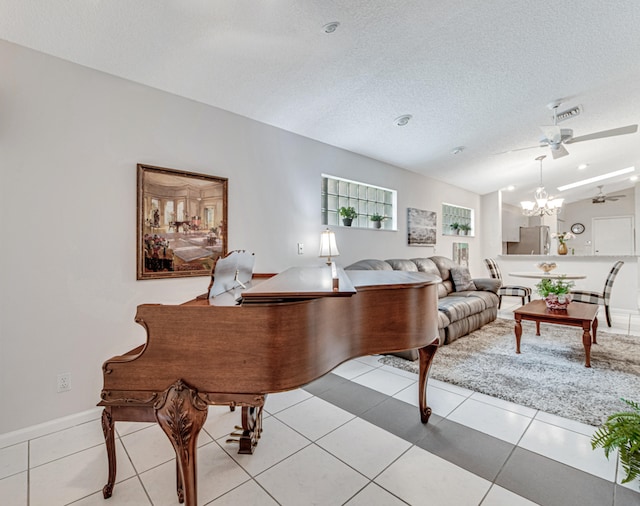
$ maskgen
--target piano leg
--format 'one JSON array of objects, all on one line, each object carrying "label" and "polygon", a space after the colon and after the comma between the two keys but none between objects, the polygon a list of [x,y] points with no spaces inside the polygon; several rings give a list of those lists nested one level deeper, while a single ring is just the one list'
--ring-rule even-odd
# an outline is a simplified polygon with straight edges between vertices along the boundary
[{"label": "piano leg", "polygon": [[180,470],[180,465],[177,458],[176,459],[176,478],[177,490],[178,502],[181,504],[185,503],[184,502],[184,488],[182,480],[182,476]]},{"label": "piano leg", "polygon": [[252,406],[242,406],[242,433],[239,439],[239,454],[252,454],[255,447],[261,435],[262,429],[262,416],[263,406],[254,407]]},{"label": "piano leg", "polygon": [[108,479],[107,483],[103,488],[103,497],[106,499],[110,498],[112,494],[116,476],[116,457],[115,450],[114,427],[114,423],[111,412],[111,408],[105,408],[103,411],[101,421],[107,451],[108,461]]},{"label": "piano leg", "polygon": [[198,435],[206,419],[208,410],[207,404],[199,397],[198,392],[179,380],[164,392],[154,406],[156,419],[173,446],[176,454],[178,481],[178,498],[184,500],[186,506],[197,506],[196,464]]},{"label": "piano leg", "polygon": [[431,408],[427,406],[426,399],[426,391],[428,375],[433,359],[438,348],[439,339],[436,338],[430,345],[419,349],[419,409],[422,423],[427,423],[432,412]]}]

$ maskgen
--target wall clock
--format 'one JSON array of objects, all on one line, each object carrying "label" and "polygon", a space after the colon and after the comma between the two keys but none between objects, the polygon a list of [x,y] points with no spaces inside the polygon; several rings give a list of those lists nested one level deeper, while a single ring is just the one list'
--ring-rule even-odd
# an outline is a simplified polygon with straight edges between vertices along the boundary
[{"label": "wall clock", "polygon": [[585,228],[583,224],[579,223],[576,223],[571,226],[571,231],[575,234],[580,234],[584,232]]}]

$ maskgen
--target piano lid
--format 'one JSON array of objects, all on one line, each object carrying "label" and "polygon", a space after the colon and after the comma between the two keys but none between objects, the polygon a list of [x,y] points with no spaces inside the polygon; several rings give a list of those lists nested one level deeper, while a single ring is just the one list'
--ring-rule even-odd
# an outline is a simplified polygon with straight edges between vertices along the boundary
[{"label": "piano lid", "polygon": [[258,285],[243,292],[242,297],[244,302],[259,301],[263,299],[293,299],[297,300],[324,297],[349,297],[357,293],[350,279],[341,268],[337,268],[337,275],[339,280],[338,289],[334,289],[332,270],[328,265],[314,267],[292,267],[275,276],[264,281]]}]

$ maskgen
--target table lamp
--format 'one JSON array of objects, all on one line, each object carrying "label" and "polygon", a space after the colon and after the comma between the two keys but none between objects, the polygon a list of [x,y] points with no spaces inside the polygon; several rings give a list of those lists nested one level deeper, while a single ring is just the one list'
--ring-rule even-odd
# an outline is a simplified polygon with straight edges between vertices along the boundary
[{"label": "table lamp", "polygon": [[335,238],[335,233],[327,229],[321,233],[320,248],[319,257],[326,257],[329,266],[332,262],[331,256],[338,256],[339,254]]}]

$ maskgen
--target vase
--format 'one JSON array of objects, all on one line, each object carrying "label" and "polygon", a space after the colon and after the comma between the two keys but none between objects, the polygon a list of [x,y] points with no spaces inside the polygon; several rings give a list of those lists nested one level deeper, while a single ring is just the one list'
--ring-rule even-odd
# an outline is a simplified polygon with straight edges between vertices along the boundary
[{"label": "vase", "polygon": [[544,299],[546,304],[549,309],[558,310],[566,310],[571,300],[569,294],[563,294],[559,296],[555,294],[549,294]]},{"label": "vase", "polygon": [[566,243],[560,243],[558,246],[558,254],[561,255],[565,255],[568,253],[568,249]]},{"label": "vase", "polygon": [[352,218],[343,218],[343,225],[347,227],[350,227],[352,224]]},{"label": "vase", "polygon": [[379,229],[381,228],[381,221],[376,221],[372,222],[374,223],[374,228]]}]

